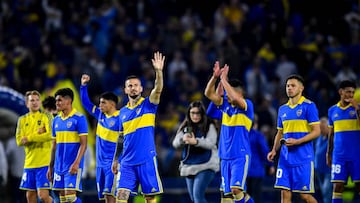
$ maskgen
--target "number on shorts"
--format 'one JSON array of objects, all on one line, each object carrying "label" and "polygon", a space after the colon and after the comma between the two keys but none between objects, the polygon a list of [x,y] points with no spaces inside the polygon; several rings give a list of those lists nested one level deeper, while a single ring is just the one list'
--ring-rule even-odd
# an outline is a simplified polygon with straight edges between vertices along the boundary
[{"label": "number on shorts", "polygon": [[281,178],[283,173],[282,169],[277,169],[276,176],[277,178]]},{"label": "number on shorts", "polygon": [[332,173],[339,174],[341,171],[341,165],[337,164],[332,164]]}]

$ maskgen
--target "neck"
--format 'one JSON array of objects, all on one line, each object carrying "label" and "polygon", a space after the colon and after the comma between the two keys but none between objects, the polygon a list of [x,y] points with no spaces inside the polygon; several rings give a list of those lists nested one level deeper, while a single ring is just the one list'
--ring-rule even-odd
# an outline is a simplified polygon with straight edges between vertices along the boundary
[{"label": "neck", "polygon": [[66,108],[68,109],[64,109],[62,112],[64,117],[67,117],[70,113],[72,110],[72,108]]},{"label": "neck", "polygon": [[113,115],[116,110],[117,109],[112,109],[108,111],[107,114],[109,115]]},{"label": "neck", "polygon": [[302,95],[300,94],[296,95],[295,97],[289,98],[291,106],[292,105],[297,104],[300,99]]},{"label": "neck", "polygon": [[348,103],[350,102],[347,102],[343,100],[340,101],[340,105],[341,107],[345,107],[350,104]]},{"label": "neck", "polygon": [[139,95],[139,96],[134,99],[133,100],[130,96],[129,98],[129,102],[130,106],[134,106],[139,100],[141,97],[141,95]]}]

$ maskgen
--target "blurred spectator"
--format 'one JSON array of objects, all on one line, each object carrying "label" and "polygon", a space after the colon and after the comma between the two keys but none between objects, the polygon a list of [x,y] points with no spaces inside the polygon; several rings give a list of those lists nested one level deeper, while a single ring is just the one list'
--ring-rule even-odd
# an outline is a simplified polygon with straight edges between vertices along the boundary
[{"label": "blurred spectator", "polygon": [[272,162],[267,161],[267,154],[270,150],[266,138],[258,129],[258,117],[255,113],[254,118],[254,122],[249,134],[250,143],[251,149],[251,162],[248,173],[247,180],[247,191],[254,200],[254,202],[259,203],[263,202],[262,198],[263,186],[263,180],[266,175],[273,175],[275,172],[275,168]]},{"label": "blurred spectator", "polygon": [[328,120],[325,116],[320,119],[320,129],[321,133],[320,137],[317,138],[315,142],[315,161],[314,159],[315,167],[315,173],[316,181],[319,187],[323,203],[331,203],[332,192],[331,173],[331,169],[326,163],[326,155],[328,139],[328,135],[329,131],[328,126]]}]

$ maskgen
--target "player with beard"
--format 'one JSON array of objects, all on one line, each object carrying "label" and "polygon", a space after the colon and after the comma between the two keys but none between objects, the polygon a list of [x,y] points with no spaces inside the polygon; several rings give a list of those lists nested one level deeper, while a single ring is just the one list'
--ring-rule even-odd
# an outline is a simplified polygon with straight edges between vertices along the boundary
[{"label": "player with beard", "polygon": [[[219,155],[220,159],[222,183],[220,187],[221,193],[221,203],[235,202],[236,203],[253,202],[253,200],[246,192],[246,187],[245,183],[251,158],[251,153],[249,137],[249,133],[254,117],[254,110],[252,101],[244,97],[245,93],[241,81],[228,78],[229,66],[225,65],[221,69],[218,61],[216,61],[213,70],[213,74],[209,80],[205,89],[204,93],[207,98],[211,100],[216,107],[215,111],[208,110],[214,117],[221,117],[221,125],[219,143]],[[218,89],[215,88],[216,82],[219,80]],[[221,113],[215,113],[218,109]]]},{"label": "player with beard", "polygon": [[160,52],[155,52],[152,62],[155,72],[155,80],[154,87],[148,97],[142,97],[141,94],[143,90],[140,79],[136,76],[130,76],[126,79],[124,91],[128,96],[129,101],[126,106],[120,109],[119,118],[119,127],[120,135],[119,139],[123,138],[123,150],[121,144],[118,144],[114,157],[112,170],[116,175],[118,172],[118,157],[122,152],[121,165],[119,173],[119,177],[117,196],[117,202],[127,202],[131,191],[136,191],[139,184],[145,197],[146,202],[151,203],[156,202],[155,195],[163,193],[163,189],[158,170],[154,135],[155,125],[155,117],[160,100],[161,93],[163,88],[163,69],[165,57]]},{"label": "player with beard", "polygon": [[360,106],[354,98],[356,86],[355,82],[345,80],[340,83],[338,92],[340,96],[340,101],[328,109],[328,124],[330,129],[327,156],[327,164],[332,167],[332,178],[333,188],[332,203],[343,203],[342,194],[344,190],[344,186],[350,176],[353,182],[355,183],[358,194],[360,194],[360,160],[359,158],[360,150],[359,146],[360,142],[360,122],[359,124],[360,116]]},{"label": "player with beard", "polygon": [[[299,193],[302,200],[309,203],[315,203],[318,201],[310,194],[314,192],[314,150],[312,141],[320,135],[320,124],[317,107],[313,102],[307,99],[302,95],[304,88],[304,81],[302,77],[298,75],[290,75],[286,81],[286,92],[289,99],[287,103],[279,107],[278,114],[277,128],[278,130],[274,140],[273,148],[268,154],[268,160],[272,162],[276,154],[277,149],[281,147],[280,154],[276,176],[275,188],[281,189],[281,202],[286,203],[291,203],[292,193],[293,192]],[[286,139],[284,143],[280,144],[282,138]]]}]

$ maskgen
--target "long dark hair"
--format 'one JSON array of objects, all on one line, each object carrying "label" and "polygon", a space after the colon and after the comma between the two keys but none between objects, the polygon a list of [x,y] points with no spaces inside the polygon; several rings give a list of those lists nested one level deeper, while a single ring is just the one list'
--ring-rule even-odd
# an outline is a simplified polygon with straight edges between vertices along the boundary
[{"label": "long dark hair", "polygon": [[[210,124],[213,123],[214,123],[212,119],[206,115],[206,110],[204,104],[200,101],[193,101],[195,102],[191,102],[187,109],[186,115],[184,120],[183,121],[180,125],[178,132],[183,131],[184,128],[187,127],[192,127],[192,129],[199,129],[202,133],[206,135],[209,129]],[[201,120],[197,123],[193,123],[190,117],[190,110],[195,107],[196,107],[199,109],[201,117]]]}]

